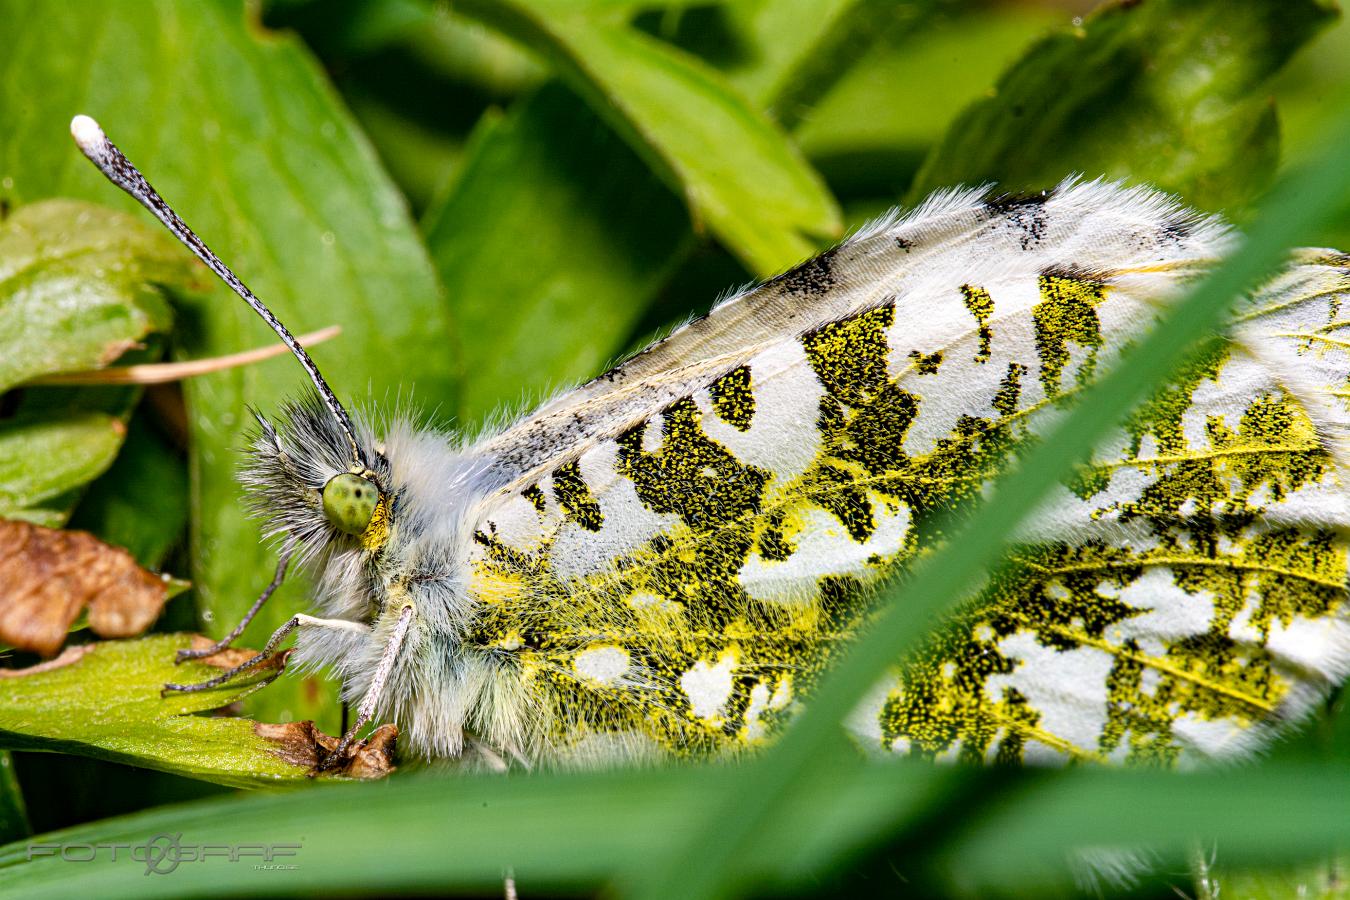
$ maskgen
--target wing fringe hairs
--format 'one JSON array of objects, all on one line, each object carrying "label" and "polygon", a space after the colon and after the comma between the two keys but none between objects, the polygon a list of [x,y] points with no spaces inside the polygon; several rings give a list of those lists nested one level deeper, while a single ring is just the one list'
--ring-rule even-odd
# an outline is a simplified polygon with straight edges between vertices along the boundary
[{"label": "wing fringe hairs", "polygon": [[[884,218],[823,255],[727,300],[609,372],[472,443],[396,422],[378,445],[393,498],[389,536],[376,550],[327,535],[311,497],[337,470],[341,436],[323,434],[322,416],[293,407],[257,443],[247,481],[276,527],[302,542],[322,574],[319,608],[354,627],[300,630],[296,660],[334,666],[351,701],[366,698],[402,607],[414,615],[376,708],[401,724],[414,753],[441,758],[480,748],[495,758],[568,765],[743,750],[773,738],[866,618],[876,583],[924,550],[922,522],[980,496],[1011,459],[1190,282],[1236,245],[1230,229],[1148,189],[1072,180],[1036,197],[995,196],[985,189],[942,192],[911,213]],[[1167,764],[1248,753],[1313,706],[1350,668],[1345,527],[1350,517],[1342,473],[1350,360],[1338,336],[1348,280],[1343,256],[1311,251],[1246,302],[1232,329],[1131,417],[1040,512],[1009,554],[1010,563],[851,717],[857,740],[874,750],[970,760],[1128,760]]]}]

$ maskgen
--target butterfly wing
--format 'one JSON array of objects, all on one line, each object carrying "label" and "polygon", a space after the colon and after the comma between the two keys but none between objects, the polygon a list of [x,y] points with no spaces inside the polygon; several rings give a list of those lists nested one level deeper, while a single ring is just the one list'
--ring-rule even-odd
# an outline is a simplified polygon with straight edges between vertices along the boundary
[{"label": "butterfly wing", "polygon": [[[975,496],[1057,413],[1057,400],[1074,392],[1154,319],[1158,307],[1224,249],[1225,233],[1149,192],[1098,183],[1068,184],[1036,200],[982,201],[969,194],[948,195],[718,309],[699,326],[550,406],[482,447],[514,481],[480,510],[471,590],[483,609],[470,640],[511,653],[522,668],[542,747],[573,747],[598,736],[632,738],[676,753],[744,746],[774,732],[866,615],[871,585],[920,551],[918,524]],[[1330,524],[1318,533],[1310,520],[1280,527],[1266,481],[1239,491],[1234,448],[1254,440],[1241,424],[1271,405],[1275,432],[1307,438],[1294,449],[1258,454],[1287,497],[1339,490],[1324,440],[1279,373],[1253,355],[1232,351],[1221,371],[1153,404],[1179,420],[1120,438],[1042,520],[1044,529],[1014,551],[1010,572],[973,602],[855,716],[855,731],[887,749],[939,754],[1112,756],[1119,746],[1179,747],[1191,732],[1138,726],[1187,715],[1244,734],[1325,687],[1348,655],[1333,641],[1314,653],[1326,674],[1306,677],[1304,662],[1274,667],[1264,694],[1248,688],[1242,666],[1217,651],[1174,660],[1172,651],[1229,623],[1232,643],[1271,655],[1271,625],[1337,630],[1343,621],[1344,551]],[[1194,573],[1248,571],[1193,563],[1221,550],[1241,560],[1280,540],[1281,552],[1322,581],[1256,569],[1219,604]],[[1170,510],[1149,489],[1177,467],[1186,486],[1208,465],[1219,496],[1183,497]],[[1323,597],[1256,614],[1271,589],[1264,577],[1281,577],[1280,590]],[[1312,385],[1327,385],[1341,359],[1313,371],[1291,349],[1280,357]],[[1291,313],[1302,328],[1325,325],[1303,309]],[[1167,447],[1199,458],[1149,457]],[[1204,672],[1204,679],[1174,674],[1185,664]],[[1158,678],[1179,686],[1156,698]],[[1240,356],[1249,378],[1230,373]],[[1244,327],[1268,323],[1272,308]]]},{"label": "butterfly wing", "polygon": [[1229,332],[1135,413],[1025,529],[1005,571],[854,718],[859,731],[888,749],[969,759],[1110,759],[1170,764],[1178,759],[1227,757],[1249,752],[1307,711],[1350,673],[1350,618],[1346,611],[1347,539],[1350,511],[1341,446],[1350,355],[1334,335],[1346,327],[1338,309],[1350,286],[1343,258],[1309,254],[1250,300]]},{"label": "butterfly wing", "polygon": [[[576,453],[581,446],[610,437],[779,342],[901,297],[905,313],[919,314],[925,298],[967,281],[995,282],[1004,277],[1041,271],[1111,269],[1156,265],[1165,269],[1164,282],[1217,253],[1227,237],[1216,223],[1202,221],[1153,192],[1098,183],[1066,183],[1057,190],[1033,197],[989,199],[987,190],[959,190],[936,194],[908,215],[884,218],[843,244],[763,284],[734,295],[615,368],[545,404],[507,430],[474,448],[491,465],[493,482],[523,486],[563,456]],[[965,326],[979,318],[964,310],[958,314]]]}]

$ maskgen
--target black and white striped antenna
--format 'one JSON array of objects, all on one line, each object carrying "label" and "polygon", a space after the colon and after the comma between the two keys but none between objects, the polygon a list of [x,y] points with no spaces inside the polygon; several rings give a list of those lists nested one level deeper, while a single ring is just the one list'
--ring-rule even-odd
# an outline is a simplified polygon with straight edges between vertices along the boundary
[{"label": "black and white striped antenna", "polygon": [[71,134],[80,149],[110,181],[141,203],[182,243],[200,259],[265,321],[300,362],[348,440],[356,462],[365,468],[369,468],[349,415],[339,402],[312,359],[282,323],[185,223],[149,183],[142,174],[108,138],[95,120],[85,115],[78,115],[71,121]]}]

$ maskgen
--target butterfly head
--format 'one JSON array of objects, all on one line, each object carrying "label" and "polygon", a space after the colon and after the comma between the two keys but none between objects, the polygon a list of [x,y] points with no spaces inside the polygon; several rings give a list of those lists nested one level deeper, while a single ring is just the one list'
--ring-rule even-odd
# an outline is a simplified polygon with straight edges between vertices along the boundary
[{"label": "butterfly head", "polygon": [[389,462],[370,430],[357,418],[353,430],[365,461],[355,458],[347,439],[347,432],[334,421],[319,395],[312,393],[300,401],[284,405],[273,423],[255,412],[260,429],[252,443],[250,457],[243,474],[253,510],[269,523],[273,531],[289,533],[297,544],[312,552],[328,547],[377,552],[388,542],[393,522],[394,499]]}]

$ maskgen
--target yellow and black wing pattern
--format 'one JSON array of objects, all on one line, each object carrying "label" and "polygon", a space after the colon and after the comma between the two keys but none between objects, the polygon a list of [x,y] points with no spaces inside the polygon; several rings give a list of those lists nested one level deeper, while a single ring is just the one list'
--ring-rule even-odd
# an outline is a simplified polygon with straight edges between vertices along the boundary
[{"label": "yellow and black wing pattern", "polygon": [[[866,622],[878,582],[940,541],[923,523],[979,499],[1022,447],[1037,440],[1068,402],[1230,245],[1227,230],[1146,190],[1071,182],[1036,198],[990,198],[977,191],[944,195],[726,303],[650,350],[501,434],[490,443],[507,486],[481,508],[474,530],[470,589],[479,610],[468,639],[519,670],[517,696],[496,699],[497,726],[535,753],[571,756],[729,752],[767,741],[809,697],[819,675]],[[1246,752],[1307,710],[1350,670],[1346,531],[1350,512],[1342,469],[1350,364],[1339,304],[1350,292],[1346,258],[1310,250],[1244,303],[1231,328],[1120,426],[1029,521],[999,570],[849,717],[855,737],[870,749],[948,759],[1027,761],[1120,760],[1166,763]]]}]

